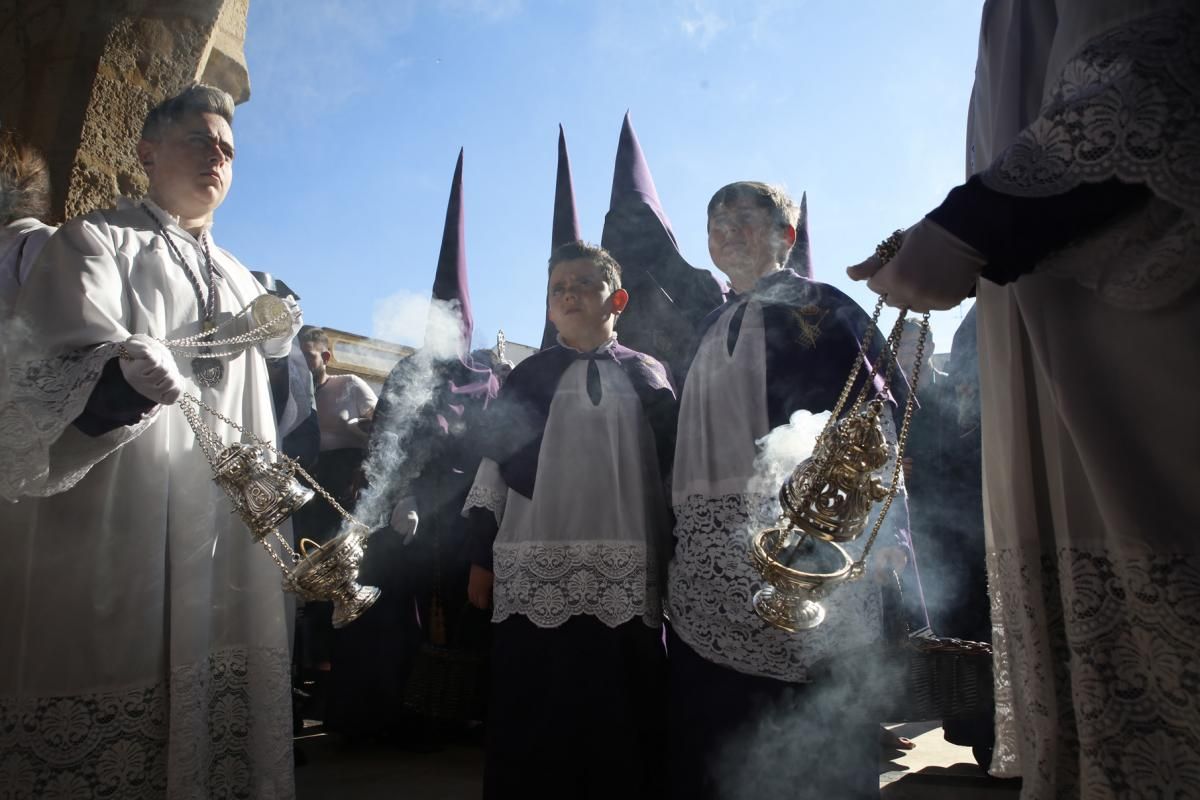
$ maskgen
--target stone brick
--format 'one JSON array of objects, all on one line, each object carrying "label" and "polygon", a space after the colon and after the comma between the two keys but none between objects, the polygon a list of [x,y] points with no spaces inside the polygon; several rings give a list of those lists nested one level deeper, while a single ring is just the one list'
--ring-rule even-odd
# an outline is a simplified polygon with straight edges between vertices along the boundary
[{"label": "stone brick", "polygon": [[145,114],[152,105],[199,79],[222,87],[239,103],[249,98],[249,79],[243,49],[249,0],[61,0],[0,0],[0,73],[6,77],[0,86],[0,124],[15,129],[45,153],[51,169],[53,215],[58,221],[111,203],[114,194],[143,192],[147,181],[136,158],[136,143]]}]

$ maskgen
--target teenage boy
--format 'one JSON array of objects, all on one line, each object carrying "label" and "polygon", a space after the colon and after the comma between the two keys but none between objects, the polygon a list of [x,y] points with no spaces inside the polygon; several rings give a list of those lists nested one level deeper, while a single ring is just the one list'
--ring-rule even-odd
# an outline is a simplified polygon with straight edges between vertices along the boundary
[{"label": "teenage boy", "polygon": [[284,800],[294,796],[287,617],[278,570],[249,534],[218,486],[184,413],[171,407],[185,391],[203,401],[202,419],[226,445],[250,437],[274,442],[277,433],[266,359],[286,356],[301,319],[293,300],[293,328],[276,339],[176,357],[160,340],[190,337],[226,323],[265,290],[239,261],[213,241],[213,216],[233,183],[233,100],[221,89],[197,84],[150,110],[136,149],[150,183],[146,197],[69,221],[49,241],[20,293],[15,312],[32,330],[30,341],[42,348],[19,374],[0,416],[0,494],[19,501],[0,514],[0,653],[0,749],[8,766],[0,770],[0,796],[243,797]]},{"label": "teenage boy", "polygon": [[[673,480],[675,552],[669,569],[671,797],[693,800],[731,796],[753,784],[769,795],[787,789],[788,796],[855,798],[878,796],[878,720],[872,720],[860,702],[871,687],[863,687],[859,696],[840,692],[828,681],[813,681],[810,672],[824,660],[850,650],[867,650],[882,637],[879,584],[866,578],[840,586],[824,601],[829,615],[818,628],[791,634],[767,625],[755,612],[751,599],[762,584],[746,553],[751,535],[772,521],[760,512],[774,500],[753,490],[758,442],[801,410],[816,413],[833,410],[871,321],[851,299],[833,287],[806,278],[783,266],[797,238],[798,208],[782,190],[766,184],[741,181],[715,193],[708,207],[709,249],[715,265],[731,279],[733,292],[727,303],[708,315],[682,393]],[[861,552],[864,537],[846,546],[854,558]],[[893,506],[889,521],[904,516]],[[872,352],[877,352],[880,334],[874,334]]]}]

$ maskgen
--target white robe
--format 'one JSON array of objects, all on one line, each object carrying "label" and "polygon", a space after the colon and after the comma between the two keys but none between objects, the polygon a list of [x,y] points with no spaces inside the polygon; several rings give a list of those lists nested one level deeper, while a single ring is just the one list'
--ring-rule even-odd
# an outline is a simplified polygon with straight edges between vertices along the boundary
[{"label": "white robe", "polygon": [[[4,504],[0,533],[0,792],[4,797],[293,798],[289,654],[280,571],[232,511],[179,408],[161,406],[145,422],[92,439],[71,427],[113,346],[135,332],[175,339],[198,332],[199,310],[193,288],[144,209],[128,205],[118,210],[96,212],[68,223],[52,238],[20,296],[15,312],[31,324],[25,346],[37,346],[51,386],[33,388],[8,345],[8,382],[0,395],[0,492],[26,495],[14,505]],[[225,362],[225,379],[212,389],[192,382],[189,357],[177,358],[189,392],[269,442],[275,431],[264,352],[254,347]],[[236,259],[214,247],[219,323],[263,291]],[[156,209],[197,275],[200,267],[196,241]],[[239,440],[240,434],[210,417],[206,420],[226,443]]]},{"label": "white robe", "polygon": [[20,287],[26,280],[41,250],[54,232],[57,229],[34,218],[24,217],[13,221],[7,225],[0,227],[0,309],[7,309],[14,303]]},{"label": "white robe", "polygon": [[1194,58],[1200,35],[1193,10],[1189,27],[1178,14],[1188,3],[1060,0],[1055,6],[1033,0],[992,0],[986,5],[972,106],[969,163],[991,187],[1020,197],[1060,194],[1083,182],[1117,178],[1149,187],[1154,200],[1040,263],[1034,272],[1005,287],[981,280],[978,292],[985,514],[994,628],[997,734],[992,774],[1023,777],[1022,798],[1200,797],[1200,695],[1196,690],[1200,645],[1200,465],[1200,419],[1190,401],[1197,389],[1200,253],[1200,130],[1194,112],[1200,79]]}]

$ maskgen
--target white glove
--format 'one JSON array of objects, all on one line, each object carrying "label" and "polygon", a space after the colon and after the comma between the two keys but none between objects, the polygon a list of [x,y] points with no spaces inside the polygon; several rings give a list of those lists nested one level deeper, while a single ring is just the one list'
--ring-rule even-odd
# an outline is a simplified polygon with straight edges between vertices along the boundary
[{"label": "white glove", "polygon": [[415,497],[408,496],[402,499],[394,509],[389,522],[390,527],[404,537],[404,544],[408,544],[415,536],[419,523],[419,518]]},{"label": "white glove", "polygon": [[184,383],[173,356],[166,346],[144,334],[134,334],[122,344],[123,351],[119,363],[124,378],[138,393],[160,405],[171,405],[178,400],[184,389]]},{"label": "white glove", "polygon": [[981,254],[933,221],[924,218],[903,233],[901,248],[894,257],[884,265],[876,254],[846,271],[853,280],[868,280],[868,287],[880,295],[887,295],[887,305],[919,311],[952,309],[968,296],[986,260]]},{"label": "white glove", "polygon": [[302,310],[294,297],[289,296],[282,298],[291,315],[292,322],[290,331],[285,335],[272,339],[265,340],[261,346],[264,355],[269,358],[280,358],[286,356],[290,352],[292,341],[303,325]]}]

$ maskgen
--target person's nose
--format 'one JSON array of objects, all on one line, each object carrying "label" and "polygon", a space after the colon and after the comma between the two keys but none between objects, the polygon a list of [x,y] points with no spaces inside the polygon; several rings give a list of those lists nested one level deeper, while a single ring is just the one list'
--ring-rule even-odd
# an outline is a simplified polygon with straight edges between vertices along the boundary
[{"label": "person's nose", "polygon": [[730,224],[724,224],[714,229],[714,232],[718,241],[723,244],[738,238],[739,230],[737,226]]},{"label": "person's nose", "polygon": [[208,156],[208,160],[210,164],[217,167],[221,166],[228,160],[226,155],[219,143],[214,143],[210,145]]}]

